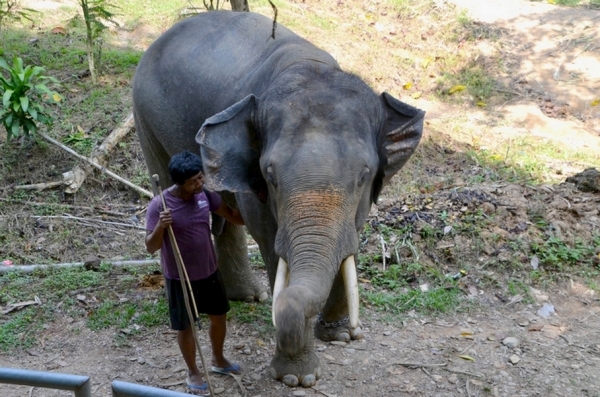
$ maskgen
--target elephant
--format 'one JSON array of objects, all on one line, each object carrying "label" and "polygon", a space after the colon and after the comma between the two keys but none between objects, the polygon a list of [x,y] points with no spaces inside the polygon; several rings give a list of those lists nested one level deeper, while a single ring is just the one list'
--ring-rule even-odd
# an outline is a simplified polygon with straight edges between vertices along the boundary
[{"label": "elephant", "polygon": [[[266,267],[272,296],[272,314],[276,332],[275,352],[270,364],[271,375],[289,386],[312,387],[321,376],[320,362],[314,347],[314,339],[348,341],[363,337],[359,317],[358,284],[354,259],[359,249],[359,238],[372,204],[376,202],[383,188],[413,154],[422,136],[425,112],[401,101],[386,92],[378,94],[357,76],[344,72],[330,54],[265,16],[250,12],[210,11],[178,22],[155,41],[145,52],[137,68],[133,83],[133,105],[136,129],[149,172],[159,174],[162,183],[168,179],[167,164],[170,156],[182,150],[198,150],[202,157],[207,187],[222,194],[226,201],[240,210],[248,232],[257,243]],[[222,233],[215,238],[219,267],[224,273],[226,289],[241,290],[240,297],[262,293],[248,267],[244,227],[225,224]]]}]

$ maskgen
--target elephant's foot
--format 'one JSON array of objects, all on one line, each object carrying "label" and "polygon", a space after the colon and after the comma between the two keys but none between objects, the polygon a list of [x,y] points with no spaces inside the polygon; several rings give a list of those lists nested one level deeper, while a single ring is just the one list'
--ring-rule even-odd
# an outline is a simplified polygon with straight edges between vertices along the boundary
[{"label": "elephant's foot", "polygon": [[349,325],[348,317],[335,321],[328,322],[322,319],[321,315],[320,313],[315,323],[314,332],[316,337],[324,341],[339,341],[348,342],[352,340],[358,340],[363,338],[362,330],[360,326],[353,328]]},{"label": "elephant's foot", "polygon": [[274,358],[272,359],[270,368],[272,376],[276,379],[280,380],[286,385],[290,387],[295,387],[300,385],[305,388],[311,387],[315,385],[317,380],[321,377],[321,370],[319,364],[319,359],[314,351],[306,354],[304,358],[297,358],[293,360],[285,359],[284,355],[276,353]]},{"label": "elephant's foot", "polygon": [[269,298],[266,288],[259,283],[255,286],[249,285],[236,287],[228,286],[226,288],[227,298],[230,300],[236,300],[249,302],[256,301],[262,302]]},{"label": "elephant's foot", "polygon": [[257,301],[262,302],[268,299],[269,295],[265,287],[248,267],[240,266],[234,269],[224,269],[221,271],[225,284],[226,295],[229,300],[245,301],[248,302]]}]

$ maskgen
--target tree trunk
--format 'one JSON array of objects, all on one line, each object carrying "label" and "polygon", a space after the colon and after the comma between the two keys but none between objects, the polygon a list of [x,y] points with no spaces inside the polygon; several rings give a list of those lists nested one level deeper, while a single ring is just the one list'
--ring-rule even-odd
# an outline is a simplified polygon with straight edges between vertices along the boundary
[{"label": "tree trunk", "polygon": [[230,0],[232,9],[232,11],[241,11],[246,12],[250,11],[249,7],[248,0]]}]

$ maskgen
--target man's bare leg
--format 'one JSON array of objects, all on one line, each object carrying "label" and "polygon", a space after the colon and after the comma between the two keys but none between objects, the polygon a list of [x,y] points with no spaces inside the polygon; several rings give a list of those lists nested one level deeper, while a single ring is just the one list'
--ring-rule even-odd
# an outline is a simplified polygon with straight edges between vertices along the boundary
[{"label": "man's bare leg", "polygon": [[[213,356],[212,361],[212,365],[221,368],[227,368],[233,365],[224,357],[223,348],[226,335],[226,315],[209,315],[210,324],[209,329],[209,338],[210,338]],[[233,370],[229,372],[238,375],[242,372]]]},{"label": "man's bare leg", "polygon": [[200,386],[204,383],[201,372],[198,367],[196,361],[196,345],[191,325],[186,330],[177,332],[177,341],[181,352],[188,369],[189,382],[194,385]]}]

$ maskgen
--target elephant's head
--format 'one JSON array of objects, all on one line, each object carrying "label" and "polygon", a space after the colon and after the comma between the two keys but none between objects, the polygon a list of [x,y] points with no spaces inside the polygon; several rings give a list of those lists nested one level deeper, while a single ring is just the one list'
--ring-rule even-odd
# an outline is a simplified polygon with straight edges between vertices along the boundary
[{"label": "elephant's head", "polygon": [[349,263],[345,278],[352,297],[349,301],[351,322],[358,323],[358,292],[354,262],[344,262],[356,254],[359,248],[358,233],[363,227],[372,202],[376,201],[381,189],[412,155],[422,135],[424,112],[401,102],[386,93],[378,96],[356,77],[335,71],[329,76],[287,78],[285,83],[269,89],[259,98],[249,95],[226,110],[206,120],[196,138],[200,144],[208,186],[216,191],[253,192],[264,202],[268,202],[276,223],[275,253],[280,257],[278,276],[274,283],[274,320],[277,324],[278,342],[285,339],[285,350],[306,345],[300,340],[307,321],[316,315],[326,301],[333,282],[343,263]]}]

